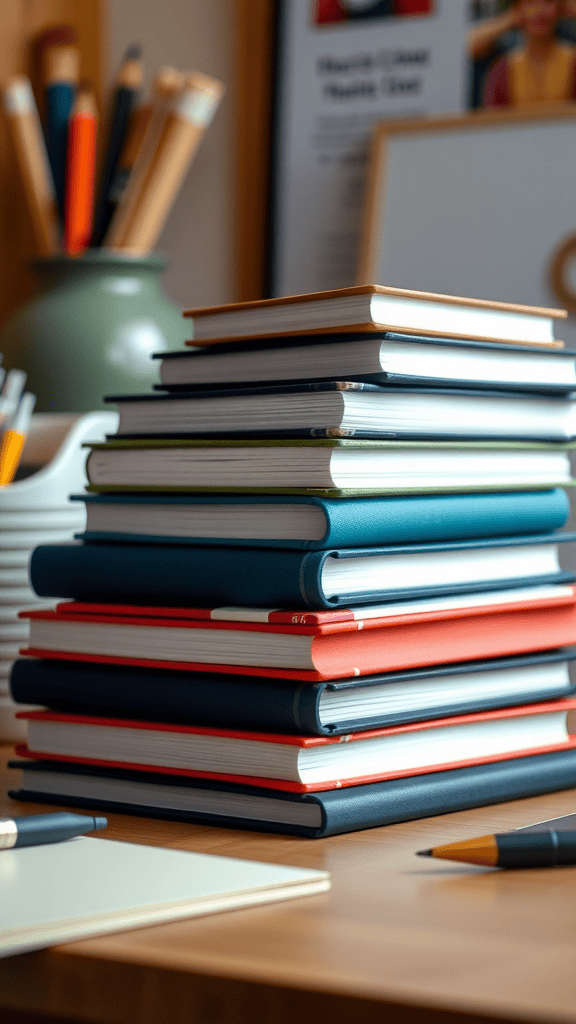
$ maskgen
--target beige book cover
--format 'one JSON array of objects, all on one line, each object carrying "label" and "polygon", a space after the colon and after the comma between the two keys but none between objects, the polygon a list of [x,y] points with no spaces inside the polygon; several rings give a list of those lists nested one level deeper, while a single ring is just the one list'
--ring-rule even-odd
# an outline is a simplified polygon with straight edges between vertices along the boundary
[{"label": "beige book cover", "polygon": [[[322,332],[344,332],[400,331],[411,334],[561,348],[564,344],[551,337],[532,338],[528,337],[530,324],[564,318],[568,315],[565,310],[493,301],[367,284],[340,289],[185,310],[184,315],[192,320],[195,338],[187,344],[204,345],[265,336],[269,333],[277,337]],[[375,298],[388,301],[375,316],[371,306]],[[262,317],[262,327],[257,323]]]}]

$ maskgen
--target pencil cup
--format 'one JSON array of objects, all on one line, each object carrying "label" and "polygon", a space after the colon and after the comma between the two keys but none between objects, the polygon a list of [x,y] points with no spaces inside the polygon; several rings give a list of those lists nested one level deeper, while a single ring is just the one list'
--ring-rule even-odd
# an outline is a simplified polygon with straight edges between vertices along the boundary
[{"label": "pencil cup", "polygon": [[69,494],[84,492],[86,451],[82,446],[84,442],[105,440],[105,435],[117,431],[118,418],[115,412],[107,411],[81,415],[33,415],[18,475],[22,478],[0,489],[0,742],[25,738],[25,726],[14,715],[24,707],[15,705],[10,694],[9,681],[12,665],[22,647],[27,646],[29,622],[18,617],[21,610],[55,604],[38,597],[31,588],[28,568],[31,552],[38,544],[67,542],[73,539],[74,534],[85,530],[85,510],[83,502],[69,500]]},{"label": "pencil cup", "polygon": [[103,395],[145,391],[158,380],[157,364],[149,358],[153,352],[181,347],[187,335],[181,312],[163,293],[159,277],[168,263],[159,255],[132,258],[120,253],[99,249],[74,257],[63,255],[38,259],[31,264],[41,280],[39,290],[8,319],[0,335],[0,350],[18,353],[18,365],[28,372],[27,388],[38,396],[36,408],[39,412],[82,412],[103,407]]}]

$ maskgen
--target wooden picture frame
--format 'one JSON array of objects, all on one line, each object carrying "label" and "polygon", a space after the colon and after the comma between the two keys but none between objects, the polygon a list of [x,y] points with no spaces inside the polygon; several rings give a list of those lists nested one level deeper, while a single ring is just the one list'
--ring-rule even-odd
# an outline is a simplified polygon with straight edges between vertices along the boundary
[{"label": "wooden picture frame", "polygon": [[[464,115],[380,124],[374,132],[364,213],[361,259],[357,283],[377,283],[540,305],[569,305],[565,261],[574,255],[573,235],[576,230],[576,211],[571,200],[573,155],[576,144],[576,103],[568,103],[529,113],[493,109]],[[539,247],[538,265],[534,254]]]},{"label": "wooden picture frame", "polygon": [[267,284],[266,271],[268,256],[268,227],[272,134],[273,69],[276,25],[276,9],[274,0],[236,0],[236,41],[238,56],[237,100],[238,128],[236,157],[237,171],[236,210],[236,251],[235,296],[237,301],[248,301],[265,297]]}]

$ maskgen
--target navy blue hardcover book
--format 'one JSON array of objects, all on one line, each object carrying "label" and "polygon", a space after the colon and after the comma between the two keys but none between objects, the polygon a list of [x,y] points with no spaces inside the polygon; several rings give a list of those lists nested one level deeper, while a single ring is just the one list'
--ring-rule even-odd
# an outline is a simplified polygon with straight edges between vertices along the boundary
[{"label": "navy blue hardcover book", "polygon": [[120,420],[114,439],[146,438],[309,437],[341,437],[402,439],[407,438],[567,441],[576,435],[574,404],[567,395],[506,393],[502,390],[480,390],[437,387],[402,387],[338,380],[226,389],[180,391],[172,394],[138,394],[107,396],[104,401],[118,405]]},{"label": "navy blue hardcover book", "polygon": [[30,564],[31,585],[39,596],[105,603],[201,607],[236,606],[264,608],[333,608],[357,604],[372,604],[388,601],[573,581],[573,575],[558,568],[558,543],[576,541],[576,533],[481,539],[436,544],[337,549],[303,552],[285,549],[126,543],[68,543],[36,546]]},{"label": "navy blue hardcover book", "polygon": [[[212,389],[243,387],[253,384],[293,384],[296,379],[306,382],[342,379],[383,384],[514,390],[556,394],[568,393],[576,387],[575,352],[571,350],[416,335],[388,331],[371,334],[355,332],[321,333],[255,339],[153,354],[152,358],[160,361],[162,383],[155,386],[157,390],[176,391],[190,387]],[[363,355],[362,372],[358,371],[359,354]],[[421,356],[430,361],[425,373]],[[459,358],[464,353],[464,364]]]},{"label": "navy blue hardcover book", "polygon": [[57,711],[270,732],[328,736],[525,704],[573,695],[576,691],[569,678],[568,663],[576,658],[576,649],[560,649],[547,652],[339,680],[304,684],[296,680],[195,671],[187,672],[27,658],[17,659],[12,669],[10,684],[13,699],[18,703],[45,706]]},{"label": "navy blue hardcover book", "polygon": [[152,817],[317,838],[518,799],[576,787],[576,748],[558,752],[515,758],[500,762],[467,767],[315,793],[298,794],[156,773],[98,768],[50,761],[11,761],[8,767],[21,770],[19,788],[9,789],[9,795],[15,799],[107,810]]},{"label": "navy blue hardcover book", "polygon": [[86,532],[78,536],[86,540],[212,545],[243,545],[308,550],[433,542],[496,536],[542,534],[559,529],[566,523],[571,509],[566,491],[556,488],[545,491],[429,495],[335,499],[300,495],[171,495],[137,494],[73,495],[72,500],[85,502],[87,510]]}]

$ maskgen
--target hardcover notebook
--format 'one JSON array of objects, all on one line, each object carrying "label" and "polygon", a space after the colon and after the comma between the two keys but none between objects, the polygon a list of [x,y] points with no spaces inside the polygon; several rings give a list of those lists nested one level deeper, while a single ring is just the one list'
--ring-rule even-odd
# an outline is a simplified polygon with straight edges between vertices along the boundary
[{"label": "hardcover notebook", "polygon": [[567,542],[574,542],[576,534],[566,533],[447,542],[353,549],[349,548],[302,552],[288,549],[160,544],[101,543],[42,545],[35,548],[30,561],[30,579],[37,596],[69,598],[80,600],[140,604],[216,606],[231,605],[254,607],[326,608],[448,594],[571,581],[574,575],[561,569],[558,550]]},{"label": "hardcover notebook", "polygon": [[247,436],[351,437],[524,439],[550,441],[567,441],[576,437],[576,403],[568,396],[525,395],[475,390],[392,388],[374,384],[335,381],[323,383],[251,388],[222,391],[192,391],[167,394],[109,396],[106,401],[118,405],[120,420],[116,437]]},{"label": "hardcover notebook", "polygon": [[9,680],[13,699],[23,705],[45,706],[58,711],[242,729],[314,735],[333,735],[572,696],[576,691],[569,678],[569,663],[576,658],[576,648],[493,660],[486,660],[303,685],[298,680],[200,671],[188,672],[29,658],[16,660]]},{"label": "hardcover notebook", "polygon": [[576,353],[567,350],[428,337],[387,332],[374,335],[349,332],[292,336],[232,343],[178,351],[155,353],[152,358],[159,359],[161,384],[155,388],[215,387],[316,380],[360,380],[392,384],[430,385],[437,384],[461,387],[514,389],[541,392],[568,392],[576,386]]},{"label": "hardcover notebook", "polygon": [[572,747],[561,752],[520,757],[479,765],[305,794],[151,772],[110,769],[52,761],[12,761],[9,766],[20,771],[9,794],[17,799],[91,808],[162,818],[316,838],[552,792],[576,786],[576,749]]},{"label": "hardcover notebook", "polygon": [[393,494],[472,490],[546,489],[571,482],[571,473],[568,453],[574,444],[498,441],[291,440],[115,440],[93,446],[86,465],[91,491],[199,492],[204,491],[318,493],[327,496],[344,496],[348,494]]},{"label": "hardcover notebook", "polygon": [[44,711],[20,712],[17,717],[27,722],[27,744],[17,744],[16,752],[25,757],[154,771],[242,783],[295,792],[313,792],[500,760],[523,754],[547,753],[576,746],[576,699],[567,699],[347,734],[343,737],[311,737],[231,730]]},{"label": "hardcover notebook", "polygon": [[261,547],[287,547],[307,550],[440,541],[476,537],[553,532],[563,526],[569,516],[569,500],[565,490],[555,489],[546,491],[412,496],[413,497],[329,499],[316,496],[208,495],[81,495],[72,495],[70,499],[86,503],[86,533],[79,535],[82,539],[230,545],[251,544]]},{"label": "hardcover notebook", "polygon": [[226,340],[322,330],[392,330],[486,340],[558,345],[554,340],[554,319],[567,317],[566,311],[474,299],[367,284],[343,289],[224,305],[185,311],[184,315],[192,320],[194,345],[208,344]]},{"label": "hardcover notebook", "polygon": [[0,956],[7,956],[91,936],[323,892],[331,888],[328,872],[282,866],[87,837],[80,837],[63,842],[2,851],[2,871],[0,875]]},{"label": "hardcover notebook", "polygon": [[189,671],[196,670],[300,680],[310,682],[367,675],[482,658],[500,657],[576,644],[576,594],[573,587],[529,588],[411,602],[397,602],[390,605],[322,612],[302,612],[231,609],[212,610],[59,605],[56,612],[30,612],[30,648],[23,652],[33,657]]}]

